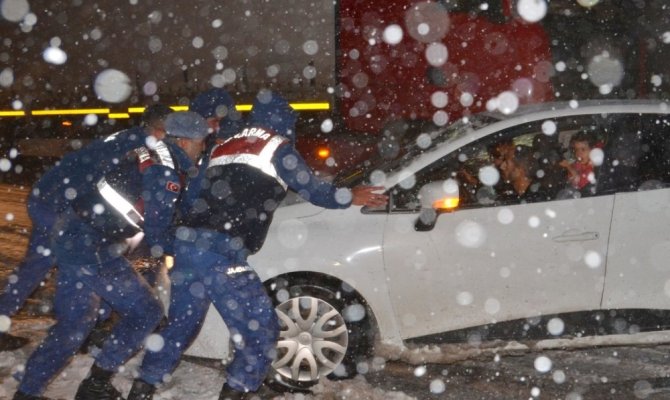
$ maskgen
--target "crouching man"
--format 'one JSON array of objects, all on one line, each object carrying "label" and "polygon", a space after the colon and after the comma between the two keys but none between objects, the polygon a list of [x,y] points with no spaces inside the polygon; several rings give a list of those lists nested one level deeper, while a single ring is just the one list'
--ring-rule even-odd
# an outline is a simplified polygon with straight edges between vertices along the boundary
[{"label": "crouching man", "polygon": [[[124,362],[139,350],[145,339],[155,328],[163,316],[162,306],[149,285],[132,267],[124,255],[127,245],[125,240],[142,231],[154,257],[172,254],[172,234],[170,233],[176,201],[182,190],[184,176],[201,154],[208,131],[206,122],[197,113],[171,113],[165,120],[166,139],[144,141],[132,150],[119,154],[116,166],[99,179],[93,181],[69,194],[74,198],[69,207],[58,216],[55,229],[57,233],[52,246],[58,270],[54,306],[56,322],[50,329],[47,336],[30,357],[14,399],[45,399],[41,395],[50,381],[68,362],[85,340],[96,322],[101,302],[105,303],[121,317],[97,356],[89,377],[82,382],[74,399],[87,400],[121,399],[121,395],[111,383],[111,377]],[[80,174],[91,173],[86,169],[81,169]]]}]

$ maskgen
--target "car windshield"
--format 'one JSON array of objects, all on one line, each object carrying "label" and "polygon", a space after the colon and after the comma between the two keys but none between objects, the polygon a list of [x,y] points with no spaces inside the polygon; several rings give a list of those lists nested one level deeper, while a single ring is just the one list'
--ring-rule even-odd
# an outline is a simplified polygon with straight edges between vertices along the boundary
[{"label": "car windshield", "polygon": [[[470,133],[473,129],[477,129],[497,121],[501,117],[488,113],[483,113],[462,118],[451,124],[444,127],[433,127],[425,130],[425,126],[404,135],[404,140],[399,144],[402,146],[396,157],[384,157],[381,151],[376,152],[375,156],[354,167],[344,171],[335,178],[334,182],[339,186],[351,187],[366,181],[373,171],[380,171],[387,173],[400,169],[418,155],[444,143],[456,140]],[[383,146],[382,141],[377,146]]]}]

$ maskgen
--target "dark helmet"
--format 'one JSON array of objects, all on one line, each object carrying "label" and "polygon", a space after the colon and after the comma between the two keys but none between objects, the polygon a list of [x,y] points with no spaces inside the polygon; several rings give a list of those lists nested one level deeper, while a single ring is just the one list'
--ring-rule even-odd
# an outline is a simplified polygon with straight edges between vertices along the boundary
[{"label": "dark helmet", "polygon": [[293,143],[295,143],[295,127],[297,115],[288,102],[288,101],[278,94],[268,90],[262,90],[257,95],[254,101],[249,121],[251,125],[257,125],[271,129],[276,133],[287,138]]},{"label": "dark helmet", "polygon": [[199,114],[206,119],[211,117],[215,117],[219,119],[219,132],[215,132],[215,137],[222,139],[230,137],[238,132],[242,122],[242,116],[236,109],[235,101],[226,90],[218,88],[213,88],[198,94],[191,102],[189,108],[190,110]]},{"label": "dark helmet", "polygon": [[229,114],[235,110],[235,104],[233,99],[226,90],[218,88],[213,88],[198,94],[190,103],[189,110],[198,113],[204,118],[216,117],[220,119],[227,117]]},{"label": "dark helmet", "polygon": [[171,108],[163,104],[157,103],[146,107],[141,117],[141,125],[145,127],[152,126],[157,122],[164,121],[167,115],[171,114],[173,111]]},{"label": "dark helmet", "polygon": [[206,120],[198,114],[194,112],[187,111],[170,114],[165,120],[165,129],[168,136],[197,140],[198,139],[204,139],[208,134],[208,126]]}]

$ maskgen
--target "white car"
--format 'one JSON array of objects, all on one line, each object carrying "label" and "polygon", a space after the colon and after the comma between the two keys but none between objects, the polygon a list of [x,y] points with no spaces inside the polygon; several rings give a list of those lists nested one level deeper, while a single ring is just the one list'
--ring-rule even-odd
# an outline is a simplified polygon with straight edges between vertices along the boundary
[{"label": "white car", "polygon": [[[327,210],[302,202],[278,208],[263,249],[249,260],[266,284],[283,324],[274,371],[289,384],[310,386],[323,376],[354,371],[357,357],[368,355],[376,340],[401,346],[406,340],[503,321],[597,309],[670,309],[670,105],[662,102],[576,102],[522,107],[511,115],[483,114],[419,136],[399,160],[372,165],[359,181],[383,184],[391,200],[387,209],[352,208],[344,210]],[[571,136],[582,129],[591,133],[598,143],[590,158],[596,165],[589,190],[561,190],[568,183],[553,181],[551,198],[525,200],[509,196],[504,200],[496,199],[496,173],[487,151],[493,143],[511,139],[516,146],[530,146],[541,139],[551,142],[560,155],[569,157],[568,145]],[[186,354],[213,358],[226,357],[228,349],[227,330],[212,308],[198,338]],[[535,177],[547,178],[555,161],[540,154],[541,167]],[[451,201],[447,209],[435,206],[442,196]],[[466,174],[479,178],[476,185],[459,179]]]}]

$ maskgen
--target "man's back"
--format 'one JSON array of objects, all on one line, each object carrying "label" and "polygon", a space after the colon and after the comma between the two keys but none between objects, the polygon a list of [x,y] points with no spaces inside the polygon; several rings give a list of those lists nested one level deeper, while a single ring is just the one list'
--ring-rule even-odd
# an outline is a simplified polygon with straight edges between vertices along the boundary
[{"label": "man's back", "polygon": [[62,211],[68,206],[70,202],[80,195],[94,190],[96,182],[103,176],[116,166],[121,158],[130,151],[145,144],[147,136],[141,128],[131,128],[116,133],[103,139],[96,140],[79,150],[65,155],[57,165],[45,173],[41,179],[34,185],[31,195],[48,204],[56,211]]}]

